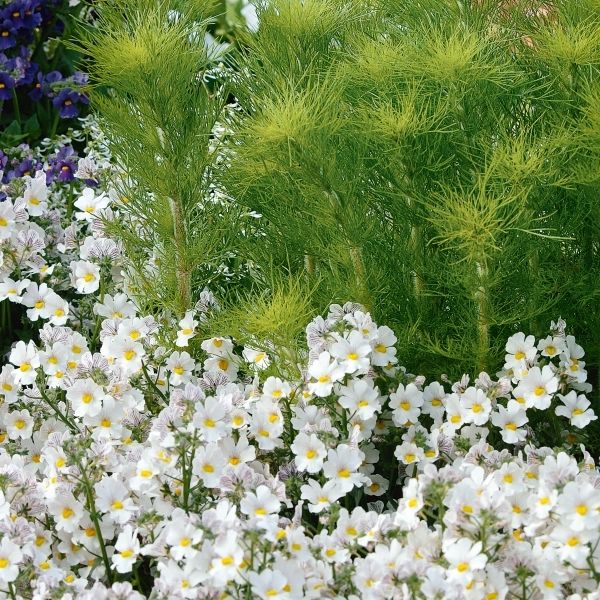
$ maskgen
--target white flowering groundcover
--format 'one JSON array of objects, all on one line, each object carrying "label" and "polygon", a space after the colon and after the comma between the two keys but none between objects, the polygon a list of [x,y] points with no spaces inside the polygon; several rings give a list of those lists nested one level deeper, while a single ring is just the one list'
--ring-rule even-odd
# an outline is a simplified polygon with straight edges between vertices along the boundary
[{"label": "white flowering groundcover", "polygon": [[[278,378],[269,348],[243,348],[228,338],[198,339],[200,328],[218,306],[208,290],[183,320],[140,314],[121,264],[122,247],[103,232],[106,220],[119,218],[119,197],[111,190],[84,186],[107,166],[93,152],[79,164],[79,181],[66,192],[47,187],[42,172],[13,183],[0,207],[0,299],[21,304],[35,335],[31,341],[17,341],[3,360],[0,376],[0,595],[10,598],[134,599],[139,598],[436,598],[501,599],[600,598],[600,475],[591,454],[569,439],[597,418],[588,402],[584,352],[559,319],[541,341],[517,332],[507,341],[504,371],[494,376],[428,382],[397,365],[394,332],[375,323],[359,305],[332,306],[328,315],[308,323],[306,357],[294,379]],[[556,448],[539,446],[532,422],[559,421],[567,437],[557,436]]]}]

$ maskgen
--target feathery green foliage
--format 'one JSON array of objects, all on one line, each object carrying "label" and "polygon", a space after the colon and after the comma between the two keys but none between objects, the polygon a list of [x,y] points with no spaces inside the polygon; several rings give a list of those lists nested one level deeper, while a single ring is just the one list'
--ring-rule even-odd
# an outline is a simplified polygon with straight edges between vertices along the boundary
[{"label": "feathery green foliage", "polygon": [[[225,92],[205,83],[209,60],[198,42],[210,2],[178,3],[182,11],[177,21],[169,17],[170,2],[104,2],[99,28],[83,40],[99,88],[94,99],[111,138],[116,159],[124,168],[125,221],[119,228],[143,295],[181,313],[224,262],[246,262],[255,283],[220,290],[232,307],[219,324],[248,343],[294,343],[305,311],[352,299],[361,303],[400,333],[399,358],[420,372],[434,373],[497,368],[495,342],[519,329],[542,333],[551,319],[562,316],[589,353],[588,368],[596,369],[600,358],[600,202],[600,4],[595,0],[542,2],[530,0],[265,0],[259,4],[259,32],[241,36],[239,46],[228,58],[233,74],[228,92],[239,102],[239,110],[223,112]],[[211,134],[220,119],[227,131],[218,163]],[[240,214],[249,210],[262,216],[240,227]],[[228,201],[210,202],[214,184]],[[155,270],[148,274],[147,261],[156,252]]]},{"label": "feathery green foliage", "polygon": [[387,0],[357,2],[326,0],[299,2],[276,0],[262,4],[258,34],[248,37],[234,93],[243,109],[232,124],[230,168],[219,176],[231,196],[264,215],[264,243],[251,249],[255,264],[272,265],[279,255],[281,269],[315,282],[317,298],[362,301],[382,321],[407,334],[400,340],[402,359],[434,372],[497,367],[490,358],[498,353],[492,342],[520,328],[539,330],[558,314],[566,318],[591,350],[592,364],[598,365],[600,313],[597,302],[599,260],[598,211],[598,76],[600,11],[598,3],[564,0],[541,6],[539,2]]},{"label": "feathery green foliage", "polygon": [[[83,35],[81,46],[89,58],[92,81],[98,84],[92,97],[111,143],[111,152],[124,173],[117,187],[122,196],[121,210],[125,220],[110,223],[109,229],[123,240],[131,263],[131,273],[138,296],[152,304],[182,314],[193,304],[193,289],[206,283],[205,271],[214,271],[222,264],[224,248],[230,248],[235,235],[237,211],[211,194],[211,172],[215,161],[214,130],[225,101],[223,91],[210,86],[206,74],[212,65],[204,45],[205,16],[213,7],[214,2],[198,0],[181,5],[178,19],[172,15],[173,3],[163,1],[136,0],[132,2],[110,0],[102,4],[97,26]],[[153,267],[148,268],[150,257]]]}]

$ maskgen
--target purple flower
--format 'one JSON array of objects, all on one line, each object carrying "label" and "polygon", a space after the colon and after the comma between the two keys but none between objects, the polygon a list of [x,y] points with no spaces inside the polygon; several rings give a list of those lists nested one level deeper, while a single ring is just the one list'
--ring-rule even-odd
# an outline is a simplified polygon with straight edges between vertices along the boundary
[{"label": "purple flower", "polygon": [[78,157],[73,148],[69,145],[61,148],[56,155],[49,158],[49,168],[46,173],[47,184],[57,181],[63,182],[72,181],[74,178],[74,174],[77,169],[77,163]]},{"label": "purple flower", "polygon": [[0,100],[7,100],[12,98],[12,91],[15,86],[15,82],[13,78],[9,74],[4,72],[0,72]]},{"label": "purple flower", "polygon": [[13,26],[12,22],[8,20],[4,20],[0,25],[0,49],[4,49],[12,47],[16,44],[16,36],[15,38],[16,31]]},{"label": "purple flower", "polygon": [[44,76],[42,72],[38,72],[34,82],[33,88],[28,92],[28,96],[34,101],[38,101],[42,98],[43,92],[42,85],[43,87]]},{"label": "purple flower", "polygon": [[62,90],[53,100],[53,105],[59,112],[60,118],[75,118],[79,113],[78,105],[80,94],[68,88]]}]

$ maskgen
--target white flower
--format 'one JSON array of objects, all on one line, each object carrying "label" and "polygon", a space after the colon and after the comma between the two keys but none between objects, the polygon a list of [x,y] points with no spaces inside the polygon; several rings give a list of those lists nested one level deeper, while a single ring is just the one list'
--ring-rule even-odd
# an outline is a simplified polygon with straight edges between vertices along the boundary
[{"label": "white flower", "polygon": [[127,488],[117,475],[112,475],[104,478],[99,482],[94,485],[96,496],[96,505],[99,510],[106,513],[109,518],[120,525],[127,523],[132,517],[136,513],[137,509],[129,495]]},{"label": "white flower", "polygon": [[223,438],[227,433],[229,429],[229,425],[226,420],[227,412],[223,403],[216,398],[212,397],[208,397],[204,401],[197,404],[193,419],[194,426],[201,432],[203,440],[207,442],[215,442]]},{"label": "white flower", "polygon": [[271,600],[275,598],[278,600],[288,600],[291,596],[286,592],[287,581],[284,575],[278,571],[274,571],[268,568],[263,570],[259,573],[255,572],[250,572],[248,576],[255,597],[265,600]]},{"label": "white flower", "polygon": [[16,216],[12,203],[7,198],[2,202],[0,202],[0,241],[6,239],[10,238],[13,232]]},{"label": "white flower", "polygon": [[448,573],[449,580],[457,580],[468,584],[472,579],[475,571],[484,569],[487,562],[487,556],[481,552],[483,544],[479,541],[474,543],[470,540],[465,538],[461,538],[449,544],[444,549],[444,555],[449,562]]},{"label": "white flower", "polygon": [[506,344],[506,351],[504,368],[508,370],[512,369],[516,371],[524,368],[528,362],[532,362],[535,358],[537,353],[535,346],[535,339],[532,335],[525,337],[524,333],[520,332],[510,337]]},{"label": "white flower", "polygon": [[365,456],[363,452],[357,448],[353,448],[345,444],[341,444],[335,449],[329,449],[327,455],[327,460],[323,466],[323,474],[330,480],[336,482],[341,490],[346,493],[351,491],[356,486],[360,486],[367,482],[367,478],[358,471],[364,460]]},{"label": "white flower", "polygon": [[424,456],[424,450],[412,442],[406,441],[395,448],[394,454],[398,460],[407,465],[423,460]]},{"label": "white flower", "polygon": [[282,380],[276,377],[270,376],[265,382],[262,389],[263,397],[275,400],[288,397],[291,391],[291,387],[289,383]]},{"label": "white flower", "polygon": [[438,421],[442,419],[445,411],[445,400],[446,394],[442,385],[437,382],[433,382],[423,389],[423,401],[422,412],[431,416],[434,421]]},{"label": "white flower", "polygon": [[247,515],[252,519],[257,519],[260,521],[269,516],[278,513],[280,509],[280,502],[275,495],[271,492],[267,486],[263,485],[259,485],[254,492],[246,492],[240,503],[240,509],[242,513]]},{"label": "white flower", "polygon": [[451,393],[446,399],[445,407],[446,413],[446,420],[442,426],[442,432],[446,435],[453,437],[460,428],[467,422],[469,414],[467,410],[456,393]]},{"label": "white flower", "polygon": [[249,347],[245,346],[243,350],[242,355],[244,359],[249,363],[256,368],[261,370],[266,368],[270,365],[270,360],[266,352]]},{"label": "white flower", "polygon": [[320,354],[317,360],[310,365],[308,371],[309,376],[314,380],[308,384],[309,391],[319,397],[325,397],[332,394],[333,384],[344,376],[344,370],[335,359],[332,359],[329,353],[325,351]]},{"label": "white flower", "polygon": [[213,551],[216,556],[211,560],[210,573],[217,585],[225,585],[227,582],[237,578],[238,574],[238,570],[244,558],[244,552],[240,545],[238,538],[238,533],[232,529],[228,529],[218,535],[214,543]]},{"label": "white flower", "polygon": [[109,294],[105,294],[104,298],[102,303],[96,303],[94,306],[94,311],[97,315],[112,319],[121,319],[135,316],[136,312],[136,309],[134,305],[128,298],[126,294],[122,293],[118,293],[114,295],[114,297]]},{"label": "white flower", "polygon": [[202,481],[205,487],[209,488],[213,488],[218,486],[222,472],[226,465],[225,457],[217,444],[213,443],[197,447],[193,463],[193,471]]},{"label": "white flower", "polygon": [[221,372],[225,374],[232,382],[237,376],[239,363],[239,359],[232,354],[228,355],[218,355],[212,356],[205,360],[203,366],[206,371]]},{"label": "white flower", "polygon": [[100,352],[114,359],[115,363],[127,374],[131,374],[136,373],[141,370],[142,364],[142,360],[144,356],[144,348],[141,343],[134,341],[129,338],[123,338],[118,336],[104,344]]},{"label": "white flower", "polygon": [[195,329],[199,322],[193,319],[194,314],[193,311],[187,311],[184,318],[178,322],[179,328],[177,335],[176,346],[180,347],[184,347],[188,346],[189,340],[196,335]]},{"label": "white flower", "polygon": [[84,506],[70,493],[59,493],[52,501],[48,503],[48,510],[55,520],[57,530],[72,533],[76,530],[84,513]]},{"label": "white flower", "polygon": [[14,303],[21,303],[22,301],[21,295],[31,282],[27,279],[16,281],[10,278],[6,278],[0,282],[0,302],[7,299]]},{"label": "white flower", "polygon": [[324,459],[327,455],[326,447],[315,434],[307,435],[306,433],[300,432],[296,437],[290,448],[295,455],[295,461],[297,468],[301,471],[306,471],[309,473],[316,473],[322,469]]},{"label": "white flower", "polygon": [[47,304],[53,292],[45,283],[39,285],[34,282],[30,282],[21,298],[21,303],[28,308],[27,313],[28,318],[32,321],[37,321],[38,318],[48,318],[51,314],[48,308]]},{"label": "white flower", "polygon": [[15,380],[23,385],[27,385],[32,384],[35,380],[37,375],[36,370],[40,365],[39,355],[33,342],[29,341],[27,345],[22,341],[18,341],[12,350],[9,357],[9,361],[17,367],[15,374]]},{"label": "white flower", "polygon": [[556,406],[555,413],[556,415],[565,417],[570,420],[571,425],[581,428],[585,427],[592,421],[598,419],[594,412],[590,407],[591,403],[583,394],[577,395],[576,391],[571,391],[566,395],[557,394],[563,405]]},{"label": "white flower", "polygon": [[491,413],[491,420],[493,424],[501,430],[501,435],[504,442],[510,444],[515,444],[522,441],[526,438],[527,432],[520,428],[529,421],[524,410],[516,403],[509,403],[508,409],[501,405],[497,405],[497,412]]},{"label": "white flower", "polygon": [[5,424],[6,430],[10,439],[23,439],[30,438],[32,434],[34,422],[28,410],[10,411],[5,420]]},{"label": "white flower", "polygon": [[72,261],[70,264],[72,275],[72,284],[76,289],[78,293],[85,294],[93,293],[99,289],[100,281],[100,268],[98,265],[85,261]]},{"label": "white flower", "polygon": [[405,387],[400,383],[396,391],[390,394],[390,400],[389,405],[393,410],[393,419],[395,424],[399,426],[404,425],[409,425],[417,422],[421,411],[420,408],[423,404],[423,394],[412,382]]},{"label": "white flower", "polygon": [[25,177],[26,187],[23,197],[29,215],[34,216],[41,216],[47,207],[47,202],[48,194],[46,182],[46,174],[41,170],[36,173],[35,178]]},{"label": "white flower", "polygon": [[341,367],[345,373],[365,372],[368,368],[370,363],[369,356],[371,352],[371,345],[363,336],[360,332],[352,330],[347,338],[340,336],[336,334],[337,341],[332,344],[331,349],[331,355],[339,360]]},{"label": "white flower", "polygon": [[472,387],[468,387],[460,398],[463,405],[467,412],[466,420],[473,423],[476,425],[483,425],[488,421],[491,410],[491,402],[483,390]]},{"label": "white flower", "polygon": [[233,351],[233,344],[231,340],[224,338],[215,337],[208,340],[203,341],[201,345],[202,349],[209,354],[217,356],[226,357],[230,355]]},{"label": "white flower", "polygon": [[372,346],[371,362],[375,366],[385,367],[389,365],[397,362],[395,345],[397,341],[397,339],[392,330],[386,326],[382,326],[377,329],[377,337],[371,342]]},{"label": "white flower", "polygon": [[378,389],[374,387],[372,380],[364,378],[351,380],[347,386],[341,386],[339,392],[340,396],[338,401],[341,406],[362,420],[368,420],[377,412],[381,411],[381,400]]},{"label": "white flower", "polygon": [[307,484],[301,486],[301,497],[310,503],[308,508],[311,513],[318,513],[327,508],[345,493],[334,479],[322,485],[314,479],[309,479]]},{"label": "white flower", "polygon": [[175,351],[170,355],[166,363],[165,368],[171,372],[169,379],[170,384],[176,386],[189,382],[195,367],[195,362],[187,352],[179,352]]},{"label": "white flower", "polygon": [[0,543],[0,582],[3,584],[7,584],[16,580],[20,570],[20,564],[23,559],[23,555],[19,546],[10,540],[8,536],[5,533]]},{"label": "white flower", "polygon": [[236,442],[231,436],[226,437],[219,442],[219,449],[228,466],[234,469],[234,470],[244,464],[255,460],[256,456],[256,450],[254,446],[250,445],[246,436],[242,434]]},{"label": "white flower", "polygon": [[539,341],[537,347],[540,352],[542,356],[552,358],[563,352],[566,348],[563,338],[556,336],[549,336]]},{"label": "white flower", "polygon": [[102,406],[102,400],[106,394],[101,386],[97,384],[91,379],[77,379],[67,391],[66,396],[70,402],[73,409],[74,414],[79,417],[89,416],[92,417],[100,413]]},{"label": "white flower", "polygon": [[131,525],[126,525],[118,537],[115,547],[115,552],[112,557],[112,563],[118,573],[126,573],[131,572],[139,554],[140,550],[140,544],[138,538],[138,529],[133,529]]},{"label": "white flower", "polygon": [[76,220],[81,220],[92,221],[93,217],[101,210],[105,208],[109,205],[110,199],[105,193],[100,193],[97,197],[95,194],[95,190],[86,186],[81,195],[73,205],[80,210],[75,214]]},{"label": "white flower", "polygon": [[558,389],[558,381],[551,366],[546,364],[540,371],[540,367],[532,367],[519,386],[523,391],[524,397],[527,403],[527,407],[534,407],[543,410],[547,409],[550,405],[552,396]]},{"label": "white flower", "polygon": [[600,525],[600,490],[585,482],[580,482],[570,481],[564,488],[560,496],[556,507],[556,511],[562,518],[561,522],[571,527],[574,531],[591,530],[597,529]]}]

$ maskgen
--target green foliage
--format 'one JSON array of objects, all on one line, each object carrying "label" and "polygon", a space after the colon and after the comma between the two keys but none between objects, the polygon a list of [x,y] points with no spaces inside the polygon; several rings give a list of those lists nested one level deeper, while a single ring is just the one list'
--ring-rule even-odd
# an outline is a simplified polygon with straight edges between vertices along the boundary
[{"label": "green foliage", "polygon": [[[199,15],[210,14],[210,3],[178,3],[183,13],[178,21],[168,20],[169,2],[112,2],[101,9],[100,27],[81,43],[93,60],[92,74],[101,86],[94,97],[113,142],[115,158],[125,169],[123,192],[129,199],[121,232],[144,296],[181,312],[224,262],[246,263],[254,283],[220,289],[228,309],[217,323],[221,330],[253,345],[279,342],[292,348],[307,310],[351,299],[364,303],[377,319],[400,332],[399,357],[420,372],[457,374],[465,370],[498,368],[496,343],[519,329],[543,334],[550,320],[562,315],[588,352],[588,367],[594,372],[599,362],[600,180],[600,5],[596,0],[551,2],[478,0],[268,0],[259,4],[260,30],[238,34],[239,46],[227,56],[233,73],[228,91],[204,83],[209,61],[203,48],[189,34],[203,30]],[[227,130],[217,163],[211,133],[220,120]],[[239,109],[223,111],[226,92],[238,99]],[[238,224],[243,211],[258,213],[260,218]],[[147,258],[153,251],[157,254],[153,273],[147,273]],[[225,199],[209,202],[213,184]]]},{"label": "green foliage", "polygon": [[316,283],[315,298],[356,299],[365,303],[379,319],[406,333],[399,339],[402,359],[430,372],[499,367],[491,358],[499,352],[492,343],[521,328],[542,332],[550,319],[562,314],[591,351],[590,364],[598,365],[600,316],[597,299],[599,260],[598,215],[599,151],[598,76],[600,11],[598,3],[567,0],[540,7],[540,2],[385,0],[366,2],[315,0],[300,3],[275,0],[261,6],[259,33],[248,38],[234,92],[243,109],[231,125],[230,168],[219,176],[229,194],[264,216],[264,243],[251,249],[255,265],[271,265],[279,256],[281,269]]},{"label": "green foliage", "polygon": [[[224,94],[208,85],[205,73],[213,66],[204,45],[206,21],[200,20],[214,8],[214,2],[198,0],[181,5],[179,19],[172,16],[173,3],[139,0],[125,3],[113,0],[102,4],[97,27],[82,34],[81,48],[89,58],[92,79],[97,85],[92,97],[110,141],[112,154],[124,172],[116,186],[123,199],[119,208],[124,219],[109,223],[109,230],[122,239],[132,263],[130,272],[136,293],[150,307],[167,308],[181,315],[193,304],[193,289],[206,283],[201,273],[209,268],[215,271],[223,261],[224,249],[230,249],[236,232],[237,209],[211,194],[211,171],[216,157],[213,133],[225,101]],[[147,269],[150,257],[154,267]]]}]

